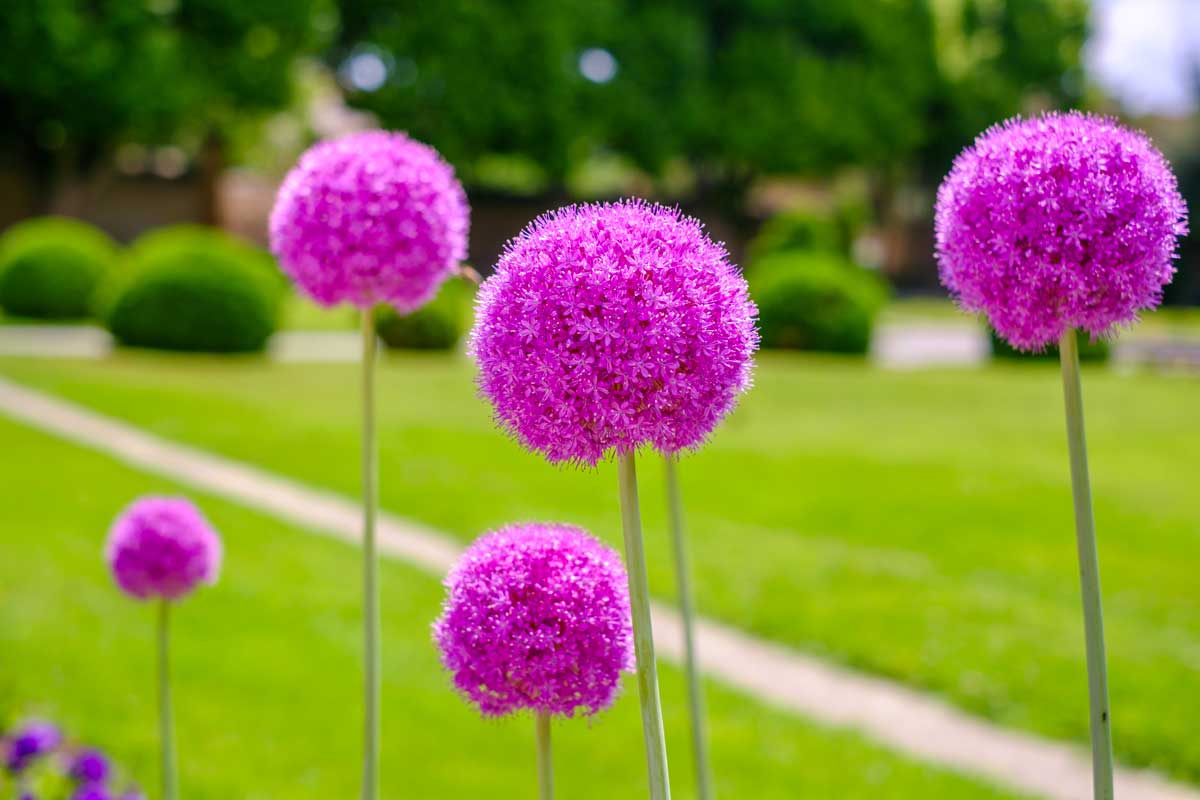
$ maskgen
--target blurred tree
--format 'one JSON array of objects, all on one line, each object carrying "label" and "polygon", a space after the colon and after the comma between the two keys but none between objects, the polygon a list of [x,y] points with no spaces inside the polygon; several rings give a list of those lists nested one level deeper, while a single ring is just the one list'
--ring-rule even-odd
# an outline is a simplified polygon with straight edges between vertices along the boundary
[{"label": "blurred tree", "polygon": [[[598,151],[616,150],[651,172],[659,173],[671,159],[682,156],[705,177],[727,184],[767,170],[823,174],[847,163],[878,165],[911,154],[926,138],[925,112],[938,85],[932,18],[923,0],[703,0],[519,0],[501,5],[460,0],[398,4],[392,0],[344,0],[341,44],[332,57],[347,78],[352,102],[379,114],[383,121],[434,142],[470,175],[471,164],[483,154],[524,155],[541,164],[557,181],[577,159]],[[359,82],[355,64],[382,63],[387,79]]]},{"label": "blurred tree", "polygon": [[929,0],[935,12],[940,83],[935,103],[929,109],[930,134],[924,153],[926,166],[938,178],[948,170],[954,155],[984,129],[1014,114],[1044,109],[1072,107],[1080,103],[1085,88],[1080,53],[1087,34],[1088,4],[1085,0]]},{"label": "blurred tree", "polygon": [[19,163],[34,170],[41,184],[93,172],[120,142],[191,142],[194,150],[236,113],[277,107],[288,102],[290,71],[296,53],[320,46],[337,25],[337,14],[330,0],[9,0],[0,19],[0,104],[5,110],[5,125],[0,131],[0,146],[18,155]]},{"label": "blurred tree", "polygon": [[[1164,302],[1171,305],[1200,305],[1200,220],[1193,210],[1194,217],[1189,224],[1189,234],[1180,240],[1180,257],[1176,264],[1177,272],[1172,282],[1165,288]],[[1184,198],[1189,200],[1192,210],[1196,208],[1196,198],[1200,198],[1200,153],[1191,151],[1176,160],[1173,166],[1179,181],[1179,187]]]},{"label": "blurred tree", "polygon": [[932,264],[932,203],[929,190],[915,193],[921,202],[900,203],[905,187],[935,187],[948,171],[955,156],[983,130],[1013,115],[1051,108],[1074,107],[1080,103],[1084,86],[1079,55],[1086,35],[1088,11],[1086,0],[928,0],[934,19],[937,82],[932,100],[923,110],[924,138],[919,148],[873,173],[872,203],[885,238],[884,270],[899,281],[926,287],[937,283]]},{"label": "blurred tree", "polygon": [[[515,0],[502,4],[457,0],[397,3],[393,0],[343,0],[343,26],[331,59],[339,67],[353,103],[377,113],[384,122],[434,142],[470,176],[473,165],[485,153],[529,157],[559,181],[572,163],[596,151],[617,151],[654,174],[680,155],[705,179],[728,183],[768,171],[823,175],[849,164],[878,168],[919,163],[942,165],[981,129],[1022,109],[1033,93],[1047,106],[1075,100],[1080,88],[1079,51],[1087,21],[1085,0],[542,0]],[[357,64],[375,67],[359,74]]]}]

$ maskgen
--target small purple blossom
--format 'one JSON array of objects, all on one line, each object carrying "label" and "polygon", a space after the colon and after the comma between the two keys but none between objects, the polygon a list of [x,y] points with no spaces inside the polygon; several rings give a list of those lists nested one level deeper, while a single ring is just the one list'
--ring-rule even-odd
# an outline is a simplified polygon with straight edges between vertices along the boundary
[{"label": "small purple blossom", "polygon": [[553,462],[598,463],[611,449],[627,454],[648,443],[666,454],[699,446],[733,407],[738,394],[749,387],[753,353],[757,347],[756,312],[742,275],[729,261],[726,251],[705,234],[700,223],[672,209],[636,200],[562,208],[541,217],[510,242],[493,275],[481,287],[469,348],[478,365],[480,390],[492,403],[501,426]]},{"label": "small purple blossom", "polygon": [[70,796],[70,800],[114,800],[114,795],[102,784],[96,783],[80,785]]},{"label": "small purple blossom", "polygon": [[58,748],[62,742],[62,735],[58,728],[50,723],[42,721],[31,721],[21,728],[7,740],[4,756],[5,767],[12,774],[21,773],[35,761]]},{"label": "small purple blossom", "polygon": [[85,748],[74,754],[71,759],[68,774],[75,781],[82,784],[104,783],[111,773],[110,765],[106,756],[98,750],[93,748]]},{"label": "small purple blossom", "polygon": [[446,580],[448,595],[434,630],[444,666],[453,673],[454,685],[490,717],[523,709],[572,717],[579,708],[591,716],[613,704],[620,687],[620,673],[633,667],[632,633],[626,573],[618,555],[577,527],[552,524],[524,524],[505,527],[480,538],[465,552]]},{"label": "small purple blossom", "polygon": [[936,215],[937,258],[942,282],[965,310],[985,313],[994,329],[1017,349],[1040,350],[1074,327],[1098,337],[1109,334],[1114,326],[1133,322],[1140,311],[1155,308],[1161,301],[1162,289],[1173,277],[1177,237],[1187,233],[1187,211],[1168,163],[1143,134],[1125,128],[1111,120],[1073,112],[1049,114],[1029,120],[1015,119],[989,129],[959,156],[938,192]]},{"label": "small purple blossom", "polygon": [[452,169],[433,148],[398,133],[371,130],[318,144],[307,150],[282,184],[269,221],[271,248],[287,275],[313,300],[329,307],[346,301],[362,309],[386,302],[404,314],[426,304],[466,255],[469,213],[466,197]]},{"label": "small purple blossom", "polygon": [[216,583],[223,550],[218,535],[196,507],[188,499],[148,496],[135,501],[114,521],[106,547],[106,559],[117,583],[123,591],[139,599],[155,597],[173,600],[183,597],[198,585]]}]

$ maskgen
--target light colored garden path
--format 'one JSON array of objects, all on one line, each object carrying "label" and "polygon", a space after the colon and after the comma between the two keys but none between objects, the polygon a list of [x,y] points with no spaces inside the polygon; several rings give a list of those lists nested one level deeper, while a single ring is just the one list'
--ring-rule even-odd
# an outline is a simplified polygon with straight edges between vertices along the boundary
[{"label": "light colored garden path", "polygon": [[[935,321],[884,322],[879,325],[873,338],[870,357],[874,364],[889,369],[906,369],[940,367],[974,367],[986,364],[990,357],[990,346],[983,328],[966,321]],[[107,357],[114,349],[112,338],[105,330],[91,325],[11,325],[0,325],[0,356],[97,359]],[[354,331],[289,331],[277,332],[269,341],[268,356],[277,362],[355,362],[361,351],[360,333]],[[1144,365],[1169,368],[1200,369],[1200,338],[1158,336],[1119,340],[1114,346],[1114,360],[1118,366]]]},{"label": "light colored garden path", "polygon": [[[847,670],[706,619],[699,624],[698,636],[702,667],[708,675],[764,702],[831,725],[853,729],[900,752],[1052,800],[1086,800],[1091,797],[1089,759],[1081,748],[1005,729],[955,709],[931,697],[898,684]],[[353,499],[312,488],[245,464],[178,444],[79,406],[0,378],[0,414],[78,445],[96,450],[134,467],[240,503],[320,534],[357,543],[360,527],[359,511]],[[383,552],[438,575],[443,574],[461,552],[461,544],[432,529],[384,512],[380,518],[380,544]],[[1117,778],[1117,796],[1123,800],[1200,800],[1200,791],[1172,783],[1150,772],[1120,769]],[[656,603],[653,610],[656,645],[662,657],[679,662],[682,650],[679,618],[673,609]]]}]

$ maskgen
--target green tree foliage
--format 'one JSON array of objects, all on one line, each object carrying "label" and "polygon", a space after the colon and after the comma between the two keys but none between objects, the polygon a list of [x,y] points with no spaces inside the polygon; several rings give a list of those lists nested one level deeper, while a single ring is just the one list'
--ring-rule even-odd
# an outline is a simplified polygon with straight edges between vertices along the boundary
[{"label": "green tree foliage", "polygon": [[[389,67],[387,80],[377,90],[352,92],[351,102],[377,113],[383,122],[435,143],[470,176],[472,166],[483,154],[521,155],[538,162],[556,179],[581,156],[614,150],[654,173],[680,155],[705,179],[738,180],[766,171],[822,175],[848,164],[886,167],[925,153],[951,153],[983,127],[1018,110],[1029,91],[1040,91],[1053,100],[1069,94],[1062,78],[1077,66],[1084,15],[1081,0],[590,0],[514,0],[506,3],[343,0],[343,28],[330,62],[338,66],[362,51],[377,54]],[[588,81],[579,68],[581,55],[591,47],[611,52],[618,69],[608,82]]]},{"label": "green tree foliage", "polygon": [[177,141],[181,137],[197,140],[238,112],[277,107],[288,101],[291,63],[297,53],[314,48],[336,25],[336,13],[328,0],[10,0],[0,15],[0,104],[6,111],[0,142],[21,153],[26,161],[63,163],[82,170],[127,137],[144,142]]},{"label": "green tree foliage", "polygon": [[1080,54],[1087,31],[1088,5],[1085,0],[929,0],[935,12],[939,69],[941,84],[929,118],[928,161],[939,173],[947,168],[955,153],[987,127],[1016,113],[1077,105],[1084,90]]},{"label": "green tree foliage", "polygon": [[[932,19],[921,2],[794,0],[658,0],[518,0],[500,5],[454,0],[435,3],[396,3],[389,0],[346,0],[343,4],[342,47],[333,54],[335,63],[366,49],[381,52],[391,68],[388,82],[376,91],[353,94],[352,101],[379,114],[383,121],[434,142],[454,161],[466,164],[483,153],[526,154],[560,177],[574,158],[595,149],[614,149],[653,171],[680,154],[697,166],[725,173],[766,170],[822,172],[850,161],[884,162],[922,142],[922,113],[936,85]],[[610,82],[592,82],[580,72],[580,56],[591,47],[611,52],[618,67]]]}]

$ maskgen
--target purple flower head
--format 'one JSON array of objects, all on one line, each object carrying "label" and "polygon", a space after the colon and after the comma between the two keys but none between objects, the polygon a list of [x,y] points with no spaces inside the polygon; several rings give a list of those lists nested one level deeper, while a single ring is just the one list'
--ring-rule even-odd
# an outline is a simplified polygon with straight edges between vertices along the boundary
[{"label": "purple flower head", "polygon": [[469,214],[466,196],[452,169],[435,150],[400,133],[370,131],[316,144],[305,153],[281,185],[269,223],[271,248],[287,275],[310,297],[326,307],[348,301],[361,309],[387,302],[404,314],[426,304],[466,255]]},{"label": "purple flower head", "polygon": [[135,501],[114,521],[106,547],[106,559],[118,584],[123,591],[139,599],[155,597],[173,600],[183,597],[200,583],[212,584],[217,580],[222,554],[221,542],[216,532],[193,504],[186,499],[148,496]]},{"label": "purple flower head", "polygon": [[612,448],[623,454],[649,444],[668,454],[699,446],[734,405],[737,395],[749,386],[753,352],[757,348],[756,310],[740,272],[729,262],[726,251],[705,234],[700,223],[672,209],[636,200],[562,208],[541,217],[510,242],[493,275],[480,290],[470,348],[479,368],[479,386],[494,406],[499,423],[524,444],[554,462],[598,463]]},{"label": "purple flower head", "polygon": [[960,155],[938,192],[936,215],[937,258],[942,282],[965,310],[985,313],[994,329],[1016,348],[1040,350],[1074,327],[1099,337],[1160,303],[1163,287],[1172,279],[1177,237],[1187,233],[1186,208],[1169,165],[1144,135],[1127,129],[1110,120],[1073,112],[1009,121],[988,130]]},{"label": "purple flower head", "polygon": [[5,767],[12,774],[21,773],[35,761],[58,747],[62,741],[62,735],[58,728],[51,723],[40,721],[33,721],[28,723],[9,738],[4,755]]},{"label": "purple flower head", "polygon": [[521,709],[570,716],[580,709],[592,715],[610,706],[619,692],[621,671],[633,669],[632,633],[626,574],[618,555],[577,527],[552,524],[524,524],[505,527],[480,538],[465,553],[445,581],[449,594],[433,630],[446,668],[453,673],[454,685],[488,716],[505,715]]},{"label": "purple flower head", "polygon": [[92,783],[79,786],[70,796],[70,800],[113,800],[114,796],[103,784],[97,783]]},{"label": "purple flower head", "polygon": [[86,784],[105,783],[111,772],[109,761],[103,753],[93,748],[86,748],[75,753],[71,759],[69,767],[69,776],[78,783]]}]

